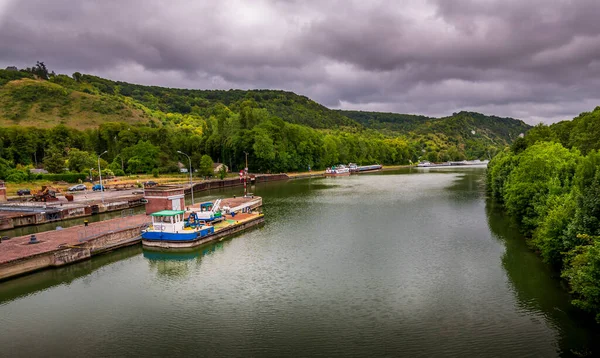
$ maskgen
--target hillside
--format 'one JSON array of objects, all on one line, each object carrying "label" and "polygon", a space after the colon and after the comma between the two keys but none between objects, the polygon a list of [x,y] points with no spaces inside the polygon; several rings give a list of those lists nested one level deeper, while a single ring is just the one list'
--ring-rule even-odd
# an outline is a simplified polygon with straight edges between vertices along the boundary
[{"label": "hillside", "polygon": [[353,127],[360,127],[356,122],[309,99],[291,92],[275,90],[204,90],[182,89],[140,85],[117,81],[113,81],[90,75],[80,75],[77,82],[69,79],[63,79],[64,85],[73,89],[82,89],[105,95],[112,95],[117,94],[130,98],[152,110],[168,113],[193,114],[204,116],[209,116],[214,113],[215,106],[220,104],[224,105],[234,112],[239,112],[245,104],[249,104],[254,108],[264,109],[271,115],[279,117],[289,123],[299,124],[321,129],[344,126]]},{"label": "hillside", "polygon": [[102,123],[114,121],[119,121],[131,124],[141,123],[146,124],[149,120],[144,112],[122,98],[108,95],[95,95],[69,89],[53,82],[24,78],[9,82],[0,87],[0,126],[7,126],[17,124],[23,126],[33,126],[41,128],[51,128],[59,124],[63,124],[70,127],[81,129],[96,128]]},{"label": "hillside", "polygon": [[506,144],[512,142],[516,137],[532,128],[523,121],[511,118],[505,118],[464,111],[445,117],[437,118],[415,115],[377,112],[355,111],[340,110],[337,112],[354,120],[368,128],[393,133],[406,133],[410,132],[423,135],[430,133],[442,133],[448,136],[461,136],[466,137],[473,136],[473,130],[482,137],[486,137],[493,141],[499,141]]},{"label": "hillside", "polygon": [[441,161],[491,157],[529,127],[522,122],[508,118],[493,117],[463,111],[444,118],[431,118],[398,114],[331,110],[305,97],[290,92],[271,90],[187,90],[130,84],[77,73],[72,76],[50,74],[38,64],[34,71],[0,71],[0,174],[11,172],[1,168],[3,162],[8,167],[35,165],[49,167],[58,172],[69,165],[66,161],[76,148],[80,151],[75,160],[107,150],[106,160],[112,169],[132,172],[177,171],[177,162],[181,160],[178,150],[191,154],[197,166],[204,155],[237,169],[245,160],[245,152],[249,153],[250,167],[260,171],[282,172],[321,168],[342,162],[404,164],[420,160]]},{"label": "hillside", "polygon": [[440,158],[439,153],[447,149],[447,144],[453,144],[464,150],[468,157],[490,156],[492,151],[510,144],[521,134],[527,132],[531,127],[522,121],[511,118],[494,117],[472,112],[459,112],[447,117],[436,118],[414,115],[390,113],[338,110],[339,113],[355,120],[367,128],[372,129],[391,136],[398,135],[404,135],[423,144],[424,148],[427,152],[434,152],[438,154],[437,159],[435,154],[430,154],[430,159],[435,161],[446,158]]}]

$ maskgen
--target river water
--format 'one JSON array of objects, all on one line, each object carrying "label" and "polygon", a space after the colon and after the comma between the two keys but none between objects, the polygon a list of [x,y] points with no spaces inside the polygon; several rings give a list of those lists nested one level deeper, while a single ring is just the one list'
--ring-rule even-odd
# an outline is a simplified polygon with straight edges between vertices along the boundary
[{"label": "river water", "polygon": [[[138,246],[94,258],[89,261],[0,283],[0,356],[244,356],[267,357],[300,356],[391,356],[428,357],[437,356],[516,357],[589,356],[599,353],[600,332],[591,318],[571,307],[566,290],[526,244],[508,218],[486,198],[483,185],[485,169],[444,169],[410,170],[337,178],[301,180],[257,186],[253,191],[264,198],[265,225],[231,239],[188,252],[170,253],[147,251]],[[205,194],[204,199],[240,194],[240,188]]]}]

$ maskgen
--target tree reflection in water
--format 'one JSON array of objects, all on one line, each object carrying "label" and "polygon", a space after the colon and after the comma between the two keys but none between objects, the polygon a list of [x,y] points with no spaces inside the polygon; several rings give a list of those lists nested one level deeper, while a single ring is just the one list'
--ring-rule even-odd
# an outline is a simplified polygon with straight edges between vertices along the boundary
[{"label": "tree reflection in water", "polygon": [[502,206],[491,199],[486,200],[486,213],[489,228],[495,238],[504,243],[505,251],[502,257],[502,264],[515,294],[520,308],[529,312],[539,312],[549,325],[556,330],[558,337],[558,350],[561,356],[597,356],[600,352],[600,329],[593,319],[569,303],[571,299],[568,293],[568,289],[560,279],[557,273],[552,271],[549,266],[542,262],[541,258],[527,246],[525,238],[521,235],[515,222],[503,211]]}]

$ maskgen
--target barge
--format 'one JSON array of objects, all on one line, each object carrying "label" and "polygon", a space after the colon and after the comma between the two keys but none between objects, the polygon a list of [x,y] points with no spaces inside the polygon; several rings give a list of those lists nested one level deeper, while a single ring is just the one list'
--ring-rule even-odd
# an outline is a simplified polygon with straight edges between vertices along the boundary
[{"label": "barge", "polygon": [[470,161],[464,160],[462,161],[450,161],[442,163],[434,163],[427,161],[423,161],[417,164],[417,167],[421,168],[444,167],[467,166],[475,166],[479,167],[483,166],[487,167],[489,160],[483,160],[485,161],[477,160],[472,160]]},{"label": "barge", "polygon": [[361,173],[374,171],[378,171],[383,169],[383,166],[379,164],[368,165],[358,166],[357,164],[353,163],[349,163],[348,167],[351,174],[357,174]]}]

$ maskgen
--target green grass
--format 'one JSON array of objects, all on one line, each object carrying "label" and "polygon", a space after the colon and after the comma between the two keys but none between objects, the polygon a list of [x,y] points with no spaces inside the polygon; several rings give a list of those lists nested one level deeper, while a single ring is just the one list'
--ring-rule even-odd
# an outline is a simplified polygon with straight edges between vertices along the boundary
[{"label": "green grass", "polygon": [[72,90],[51,82],[25,78],[10,82],[0,88],[0,126],[8,126],[17,124],[23,126],[33,126],[43,128],[51,128],[59,124],[79,129],[97,128],[102,123],[112,121],[126,122],[131,124],[148,122],[148,117],[143,111],[128,104],[117,96],[98,94],[89,94]]}]

